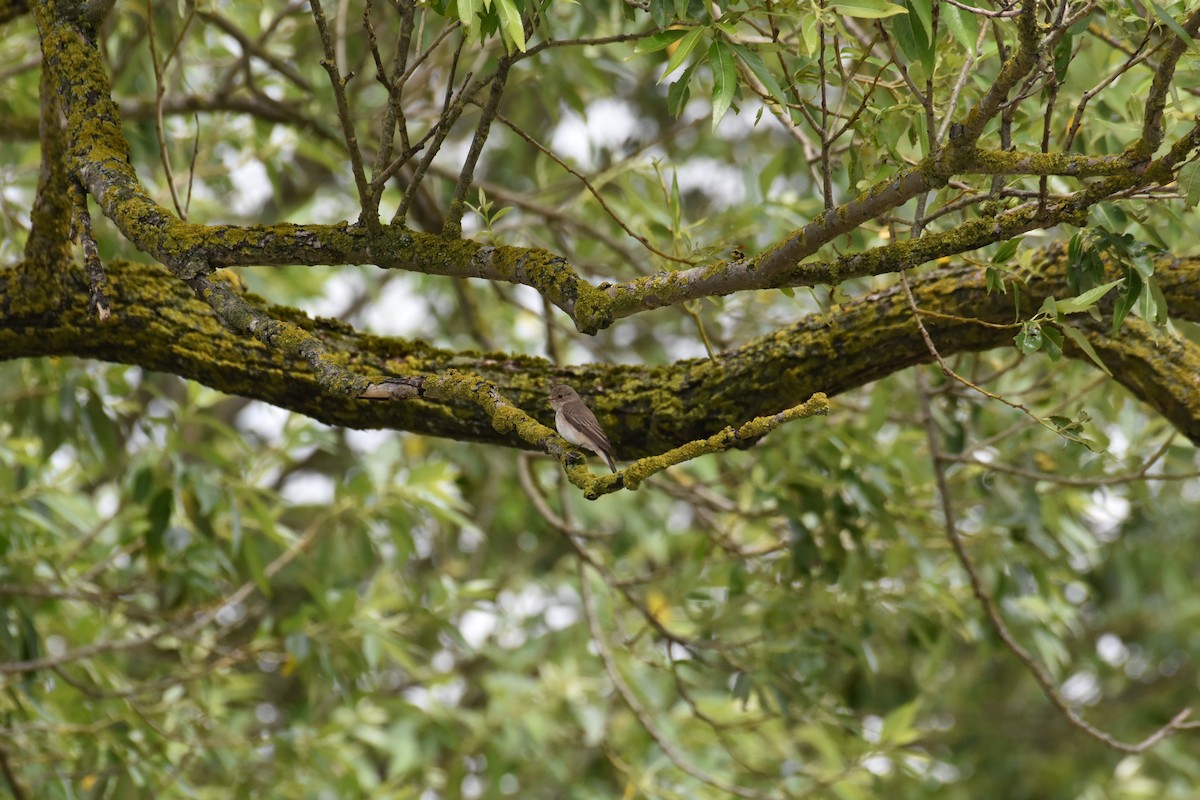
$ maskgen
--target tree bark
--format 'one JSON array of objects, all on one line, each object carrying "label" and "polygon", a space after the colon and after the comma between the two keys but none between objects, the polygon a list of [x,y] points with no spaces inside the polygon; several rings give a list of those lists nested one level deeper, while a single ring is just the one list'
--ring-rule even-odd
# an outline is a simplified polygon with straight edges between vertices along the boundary
[{"label": "tree bark", "polygon": [[[776,413],[822,391],[832,397],[915,365],[933,362],[900,286],[855,300],[719,354],[716,360],[685,360],[661,368],[596,364],[561,370],[542,358],[502,353],[458,353],[415,341],[365,334],[335,320],[311,319],[294,308],[263,306],[270,315],[312,334],[329,349],[331,360],[371,379],[439,374],[453,369],[492,382],[504,396],[548,426],[554,423],[546,400],[550,383],[565,380],[585,394],[623,457],[649,456],[758,416]],[[340,397],[323,390],[307,361],[226,329],[187,286],[158,265],[115,262],[107,264],[114,317],[103,325],[87,313],[88,291],[80,269],[65,263],[65,302],[52,311],[31,315],[20,310],[35,307],[22,293],[41,291],[26,284],[24,265],[0,275],[0,359],[69,355],[133,365],[194,379],[212,388],[277,405],[330,424],[356,428],[389,428],[454,439],[526,447],[515,435],[498,433],[477,406],[428,398],[389,402]],[[988,293],[981,269],[956,269],[933,272],[912,282],[915,297],[926,325],[941,356],[1011,346],[1017,328],[984,326],[1012,323],[1018,298],[1021,309],[1037,308],[1046,296],[1067,297],[1066,254],[1060,247],[1042,252],[1024,286]],[[1191,440],[1200,442],[1200,349],[1188,339],[1154,334],[1142,321],[1129,317],[1115,337],[1108,336],[1110,303],[1101,303],[1105,318],[1096,324],[1085,313],[1071,317],[1121,384],[1168,419]],[[1200,320],[1200,259],[1161,260],[1156,273],[1175,319]],[[1092,363],[1078,348],[1067,347],[1065,355]]]}]

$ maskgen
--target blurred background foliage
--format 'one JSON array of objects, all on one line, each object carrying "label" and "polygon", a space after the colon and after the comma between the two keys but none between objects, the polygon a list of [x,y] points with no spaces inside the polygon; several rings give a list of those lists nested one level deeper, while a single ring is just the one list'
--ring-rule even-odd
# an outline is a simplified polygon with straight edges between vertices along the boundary
[{"label": "blurred background foliage", "polygon": [[[1172,736],[1140,756],[1114,753],[1071,728],[987,625],[946,537],[913,373],[898,374],[836,400],[831,415],[781,429],[751,450],[705,457],[658,476],[639,491],[584,502],[545,457],[397,433],[338,430],[168,376],[118,365],[47,359],[0,363],[0,737],[10,791],[32,798],[219,797],[675,797],[1192,798],[1200,781],[1195,733]],[[1093,368],[1011,349],[954,358],[956,371],[1037,413],[1081,421],[1091,450],[926,369],[954,504],[968,547],[1005,619],[1075,708],[1098,727],[1135,742],[1196,701],[1200,685],[1200,482],[1195,447]],[[754,14],[742,4],[547,3],[527,43],[640,33],[628,43],[551,47],[515,66],[501,113],[584,173],[620,219],[671,256],[703,259],[766,246],[823,210],[820,185],[798,146],[743,83],[714,131],[713,101],[722,93],[708,59],[734,39],[713,22],[713,9],[748,36]],[[166,89],[165,144],[194,222],[353,219],[358,207],[307,3],[120,4],[102,37],[141,179],[169,206],[153,110],[156,60]],[[530,291],[366,268],[241,269],[258,294],[381,333],[424,338],[440,346],[550,354],[563,362],[664,363],[733,345],[895,279],[870,279],[828,290],[748,293],[635,316],[592,338],[578,337]],[[939,36],[920,40],[921,2],[774,3],[798,43],[787,77],[814,107],[820,51],[885,76],[839,147],[834,189],[842,200],[925,154],[920,106],[905,99],[895,62],[947,94],[977,41],[979,59],[962,92],[979,95],[999,63],[989,20],[942,2]],[[473,236],[552,249],[593,275],[617,281],[674,265],[643,250],[556,161],[499,124],[485,151],[466,224]],[[1187,5],[1098,2],[1066,41],[1059,139],[1081,94],[1128,57],[1087,26],[1134,45]],[[531,2],[422,3],[422,41],[429,45],[467,9],[478,26],[458,68],[481,71],[516,42],[505,8],[531,16]],[[1073,146],[1081,153],[1117,153],[1136,135],[1150,70],[1131,70],[1092,102]],[[1092,221],[1184,256],[1197,253],[1195,213],[1184,199],[1135,197]],[[37,142],[15,134],[0,141],[0,259],[19,260],[38,171]],[[0,113],[10,131],[37,114],[38,33],[30,18],[6,22]],[[355,109],[366,128],[386,104],[361,33],[362,6],[329,4]],[[440,112],[451,48],[434,49],[405,100],[413,120]],[[451,135],[425,186],[434,202],[413,224],[436,225],[472,130]],[[644,46],[676,20],[695,31],[696,68],[659,82],[676,49]],[[1043,105],[1014,104],[1009,120],[1015,145],[1040,146]],[[897,235],[897,222],[867,225],[831,247],[863,247]],[[894,63],[860,51],[876,21],[897,41]],[[103,257],[137,257],[112,227],[96,219]],[[1197,112],[1188,94],[1169,109],[1168,139]],[[1014,260],[1072,230],[1031,234]],[[1177,73],[1183,87],[1200,66],[1193,46]],[[389,4],[376,4],[377,25],[395,36]],[[866,86],[840,83],[852,103]]]}]

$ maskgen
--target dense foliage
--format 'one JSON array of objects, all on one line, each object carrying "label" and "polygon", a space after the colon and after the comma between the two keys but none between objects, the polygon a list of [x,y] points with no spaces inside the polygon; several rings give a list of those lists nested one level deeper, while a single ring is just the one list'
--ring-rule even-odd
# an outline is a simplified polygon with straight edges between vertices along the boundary
[{"label": "dense foliage", "polygon": [[[1200,482],[1196,270],[1199,16],[1186,2],[957,3],[922,0],[532,2],[186,3],[16,3],[0,6],[0,632],[0,784],[16,798],[305,797],[1191,798],[1200,784],[1199,732],[1185,715],[1200,689]],[[613,477],[548,434],[550,379],[574,383],[598,412],[628,472]],[[661,453],[799,404],[828,392],[829,415],[758,423],[754,435],[653,462]],[[420,398],[357,399],[398,375]]]}]

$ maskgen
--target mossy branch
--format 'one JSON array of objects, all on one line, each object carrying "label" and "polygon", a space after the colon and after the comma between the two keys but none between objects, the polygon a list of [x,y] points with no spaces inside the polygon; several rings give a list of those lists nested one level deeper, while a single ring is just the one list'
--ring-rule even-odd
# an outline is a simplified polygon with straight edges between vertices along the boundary
[{"label": "mossy branch", "polygon": [[[24,295],[39,289],[26,283],[23,265],[0,274],[0,359],[54,355],[101,359],[176,374],[212,387],[302,413],[329,424],[358,428],[391,428],[435,436],[553,452],[544,443],[554,419],[546,400],[548,384],[562,380],[580,388],[621,455],[634,459],[659,454],[759,416],[771,415],[818,391],[832,397],[931,359],[899,287],[847,303],[721,353],[719,362],[687,359],[667,366],[587,365],[563,371],[544,359],[503,353],[459,353],[408,340],[362,334],[336,321],[310,319],[301,312],[245,297],[271,319],[287,324],[289,346],[283,348],[226,328],[188,286],[157,266],[116,261],[107,264],[107,295],[119,312],[102,326],[87,312],[88,284],[80,269],[67,272],[63,305],[51,313],[32,312]],[[988,292],[983,270],[963,269],[935,273],[912,282],[915,299],[942,356],[1012,346],[1015,290],[1022,309],[1038,308],[1045,296],[1069,297],[1064,251],[1042,252],[1026,282],[1005,293]],[[1200,441],[1200,358],[1187,342],[1147,333],[1129,319],[1115,338],[1073,317],[1121,383],[1195,441]],[[544,426],[519,435],[500,431],[474,400],[464,403],[426,392],[401,402],[376,402],[353,396],[388,376],[397,381],[423,381],[453,370],[469,373],[495,387],[500,396]],[[1156,265],[1156,278],[1175,318],[1200,321],[1200,259],[1166,260]],[[333,392],[317,378],[300,333],[323,346],[335,374],[357,375]],[[1090,363],[1083,354],[1068,349],[1067,355]]]},{"label": "mossy branch", "polygon": [[[1137,147],[1117,156],[1084,157],[1072,154],[1014,153],[978,149],[975,142],[1010,90],[1036,64],[1038,47],[1032,3],[1024,3],[1018,24],[1020,46],[977,106],[969,112],[948,145],[915,166],[824,213],[758,256],[666,272],[618,284],[590,284],[563,258],[538,248],[498,247],[409,231],[397,223],[369,232],[363,224],[212,226],[185,224],[150,198],[136,177],[98,49],[48,10],[37,8],[46,67],[64,104],[71,143],[71,163],[88,191],[128,239],[187,281],[220,266],[363,263],[452,277],[474,277],[531,286],[573,319],[580,332],[595,333],[624,317],[655,308],[739,291],[836,283],[856,276],[884,274],[973,249],[1025,231],[1080,219],[1089,206],[1116,193],[1170,180],[1177,165],[1195,149],[1196,132],[1181,138],[1168,158],[1148,165]],[[1032,210],[1022,208],[928,236],[910,246],[889,245],[827,262],[801,263],[823,245],[961,173],[1094,176],[1114,176]],[[472,81],[468,96],[488,81]],[[1186,25],[1200,25],[1200,17],[1192,14]]]},{"label": "mossy branch", "polygon": [[590,476],[584,486],[574,479],[574,470],[569,472],[575,485],[583,489],[588,499],[594,499],[622,488],[636,490],[649,477],[668,468],[707,454],[724,452],[730,449],[744,447],[747,443],[756,441],[782,425],[794,420],[828,414],[829,404],[827,394],[818,392],[802,403],[775,414],[757,417],[737,427],[728,426],[712,436],[687,443],[659,455],[642,458],[614,475]]}]

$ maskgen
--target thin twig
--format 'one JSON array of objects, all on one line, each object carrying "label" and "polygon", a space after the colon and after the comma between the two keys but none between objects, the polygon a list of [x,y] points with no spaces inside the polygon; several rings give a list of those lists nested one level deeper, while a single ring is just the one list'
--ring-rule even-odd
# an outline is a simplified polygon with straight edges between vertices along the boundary
[{"label": "thin twig", "polygon": [[1093,739],[1116,751],[1133,754],[1143,752],[1177,731],[1194,728],[1196,724],[1186,722],[1192,709],[1186,708],[1177,713],[1168,723],[1139,742],[1131,744],[1121,741],[1084,720],[1064,699],[1047,672],[1014,637],[1001,616],[993,600],[985,590],[978,572],[967,551],[957,527],[953,504],[944,468],[944,459],[923,373],[918,370],[916,374],[919,401],[939,499],[941,504],[945,532],[993,631],[1025,667],[1051,703],[1071,725]]},{"label": "thin twig", "polygon": [[1067,477],[1034,470],[1025,469],[998,462],[992,462],[960,454],[947,454],[942,457],[944,461],[957,463],[982,469],[1009,474],[1035,481],[1075,487],[1099,487],[1142,482],[1189,480],[1200,476],[1200,471],[1192,471],[1180,473],[1157,473],[1150,476],[1149,471],[1166,454],[1176,435],[1173,431],[1158,449],[1136,470],[1122,474],[1090,478]]},{"label": "thin twig", "polygon": [[345,92],[345,85],[353,73],[343,78],[339,68],[334,46],[321,5],[320,0],[309,0],[313,17],[321,38],[324,50],[324,58],[320,61],[329,76],[341,125],[362,210],[360,221],[374,234],[381,234],[381,225],[378,215],[378,197],[367,181],[353,120]]},{"label": "thin twig", "polygon": [[506,126],[533,147],[552,160],[569,174],[579,180],[607,214],[629,235],[649,251],[660,257],[673,262],[693,265],[694,261],[669,254],[653,246],[646,237],[633,231],[608,204],[586,176],[573,168],[552,151],[503,115],[497,114],[496,119]]},{"label": "thin twig", "polygon": [[454,189],[453,195],[443,223],[442,235],[452,238],[460,238],[462,233],[462,218],[466,207],[465,200],[467,192],[473,181],[475,168],[489,134],[491,125],[497,114],[513,59],[503,55],[499,61],[487,102],[481,106],[481,115]]},{"label": "thin twig", "polygon": [[[163,166],[166,180],[177,215],[183,220],[187,220],[185,207],[180,201],[175,183],[163,120],[163,103],[166,90],[164,81],[163,72],[170,60],[170,56],[160,65],[156,46],[153,19],[153,8],[151,0],[146,1],[146,11],[147,36],[154,75],[156,91],[155,110],[155,125],[159,148],[160,160]],[[182,30],[172,49],[172,56],[195,13],[194,6],[186,19]]]},{"label": "thin twig", "polygon": [[943,374],[991,400],[995,400],[1023,413],[1044,427],[1065,438],[1077,441],[1077,437],[1073,437],[1053,424],[1049,419],[1042,418],[1026,406],[983,388],[952,369],[939,352],[921,318],[923,312],[919,309],[907,278],[906,271],[902,269],[899,274],[905,295],[927,350],[937,363]]},{"label": "thin twig", "polygon": [[108,321],[112,314],[112,307],[105,290],[107,283],[107,275],[99,254],[98,246],[93,232],[86,191],[76,178],[72,177],[69,181],[75,227],[84,251],[84,264],[89,286],[89,297],[88,310],[102,323]]},{"label": "thin twig", "polygon": [[704,770],[691,762],[659,728],[652,715],[642,704],[623,677],[608,645],[599,621],[584,562],[580,560],[577,571],[585,614],[592,640],[600,655],[606,671],[622,699],[644,729],[678,769],[707,785],[722,791],[753,800],[761,800],[772,796],[757,790],[727,781]]},{"label": "thin twig", "polygon": [[[452,57],[444,95],[442,111],[437,121],[425,135],[429,145],[426,154],[418,163],[392,218],[392,224],[403,223],[419,187],[445,139],[465,108],[465,101],[489,83],[493,76],[488,76],[472,82],[472,73],[467,74],[459,91],[453,91],[459,61],[466,42],[466,36],[462,35],[459,40]],[[384,173],[375,177],[375,187],[380,187],[394,169],[399,169],[401,162],[398,158]],[[413,156],[411,152],[400,157],[406,161]]]}]

